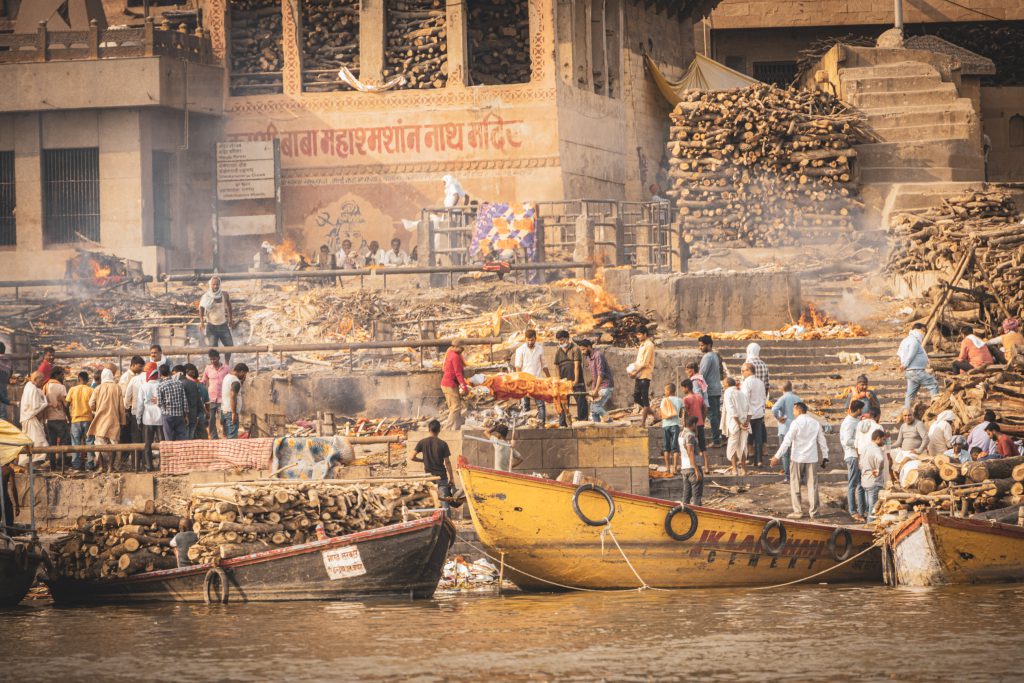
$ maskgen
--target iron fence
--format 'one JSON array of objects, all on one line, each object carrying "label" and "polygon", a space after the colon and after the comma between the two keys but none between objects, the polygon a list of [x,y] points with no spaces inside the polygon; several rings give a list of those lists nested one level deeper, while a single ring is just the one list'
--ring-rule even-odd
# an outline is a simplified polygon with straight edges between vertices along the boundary
[{"label": "iron fence", "polygon": [[51,244],[73,243],[84,239],[96,242],[100,241],[99,166],[99,148],[43,149],[42,167],[43,181],[43,229],[45,242]]}]

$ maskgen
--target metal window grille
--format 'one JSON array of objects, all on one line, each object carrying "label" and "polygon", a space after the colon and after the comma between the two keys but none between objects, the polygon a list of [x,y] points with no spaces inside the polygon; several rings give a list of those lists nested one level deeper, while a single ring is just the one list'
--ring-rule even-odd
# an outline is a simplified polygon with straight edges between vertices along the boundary
[{"label": "metal window grille", "polygon": [[164,152],[154,152],[152,168],[153,202],[153,241],[156,246],[170,246],[172,237],[171,193],[172,189],[171,162],[171,154]]},{"label": "metal window grille", "polygon": [[14,166],[14,151],[2,151],[0,155],[0,246],[16,245],[16,225],[15,210],[16,204]]},{"label": "metal window grille", "polygon": [[98,148],[79,148],[75,149],[55,149],[43,151],[43,222],[44,242],[52,244],[72,243],[85,239],[95,241],[100,240],[99,159]]},{"label": "metal window grille", "polygon": [[754,72],[753,75],[756,79],[766,83],[772,83],[776,85],[784,87],[792,84],[796,77],[797,69],[796,61],[781,61],[779,62],[754,62],[753,67]]}]

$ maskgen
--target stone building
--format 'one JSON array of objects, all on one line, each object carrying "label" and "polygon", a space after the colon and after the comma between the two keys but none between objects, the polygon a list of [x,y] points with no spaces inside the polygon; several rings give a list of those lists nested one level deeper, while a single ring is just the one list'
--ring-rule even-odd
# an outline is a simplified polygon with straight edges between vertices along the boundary
[{"label": "stone building", "polygon": [[[722,0],[695,30],[696,49],[733,68],[767,82],[790,83],[795,75],[800,51],[823,39],[844,37],[864,40],[873,39],[894,24],[894,0],[775,2],[767,0]],[[999,181],[1024,180],[1024,59],[1019,46],[1024,42],[1024,0],[992,0],[959,4],[944,0],[923,0],[902,3],[906,36],[934,35],[994,62],[995,73],[976,73],[965,67],[963,75],[980,79],[980,94],[973,98],[992,147],[989,159],[989,179]]]}]

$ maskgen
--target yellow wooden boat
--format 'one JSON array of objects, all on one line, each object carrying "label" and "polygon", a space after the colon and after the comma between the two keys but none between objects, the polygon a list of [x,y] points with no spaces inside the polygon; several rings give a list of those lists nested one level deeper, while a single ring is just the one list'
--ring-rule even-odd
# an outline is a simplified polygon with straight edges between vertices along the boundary
[{"label": "yellow wooden boat", "polygon": [[887,582],[899,585],[916,586],[1017,581],[1024,580],[1024,527],[986,520],[951,518],[930,510],[917,513],[890,531],[887,536],[887,553],[891,553],[891,565],[887,559]]},{"label": "yellow wooden boat", "polygon": [[523,590],[549,591],[567,589],[675,588],[772,585],[803,579],[831,569],[815,580],[825,582],[881,582],[881,553],[869,531],[799,521],[783,520],[706,507],[688,506],[649,497],[609,491],[587,484],[580,486],[524,475],[468,466],[462,460],[459,471],[476,531],[486,552],[504,565],[505,574]]}]

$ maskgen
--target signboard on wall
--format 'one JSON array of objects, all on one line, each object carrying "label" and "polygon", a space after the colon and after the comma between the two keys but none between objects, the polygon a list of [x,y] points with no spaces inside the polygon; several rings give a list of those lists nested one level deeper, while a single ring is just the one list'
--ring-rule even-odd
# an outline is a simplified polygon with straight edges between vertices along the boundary
[{"label": "signboard on wall", "polygon": [[273,214],[266,215],[254,215],[219,217],[220,235],[229,237],[251,235],[270,235],[276,233],[277,217]]},{"label": "signboard on wall", "polygon": [[218,199],[223,200],[272,199],[276,196],[277,180],[279,176],[277,158],[274,141],[217,142],[217,181]]}]

